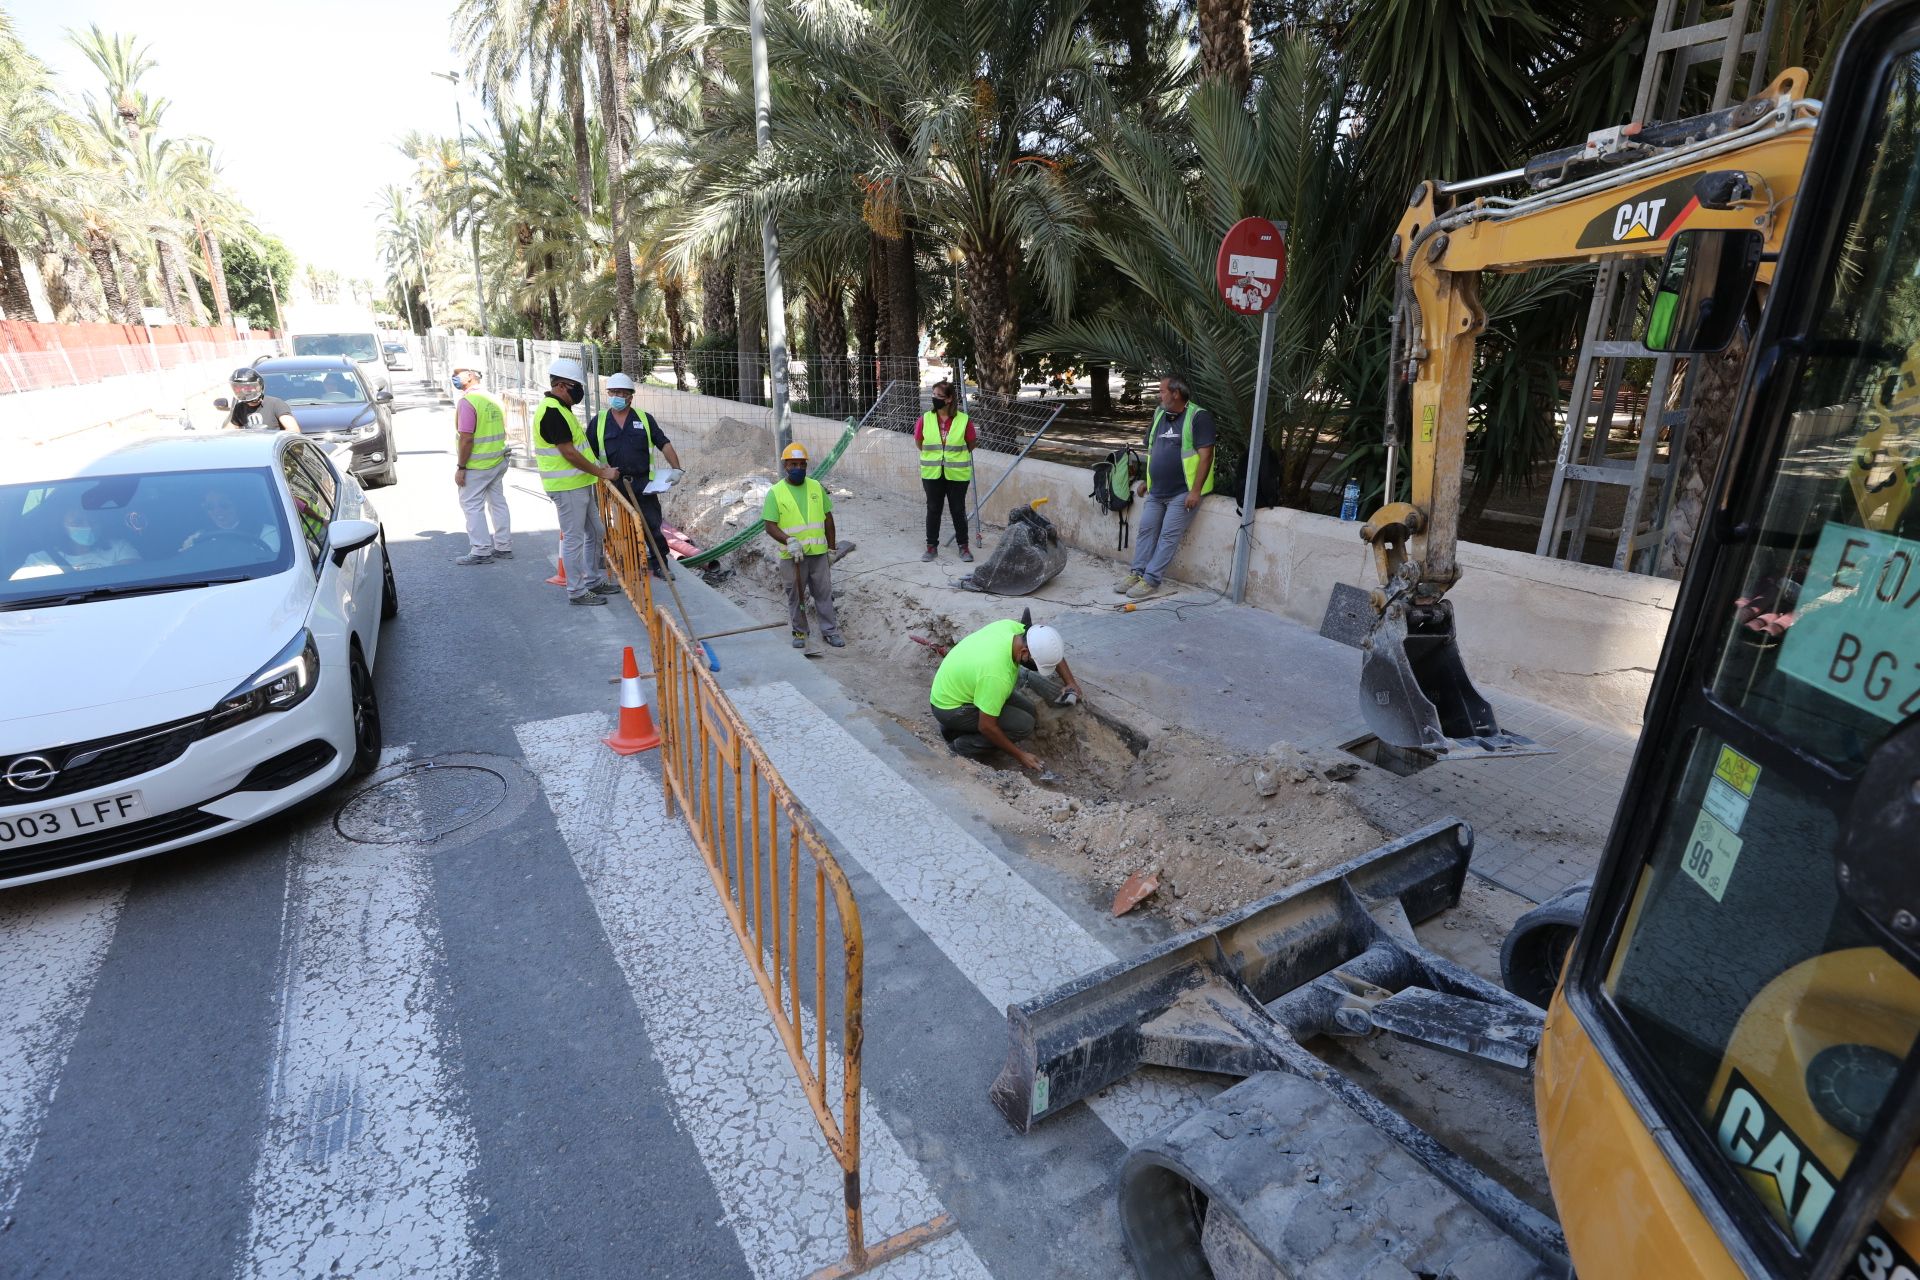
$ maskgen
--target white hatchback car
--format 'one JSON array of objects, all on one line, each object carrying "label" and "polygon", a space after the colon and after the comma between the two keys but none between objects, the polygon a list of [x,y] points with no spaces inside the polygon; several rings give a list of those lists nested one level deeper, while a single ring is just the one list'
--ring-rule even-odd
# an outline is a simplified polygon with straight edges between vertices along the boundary
[{"label": "white hatchback car", "polygon": [[381,622],[398,611],[393,577],[377,515],[358,483],[311,442],[291,433],[226,432],[143,440],[85,456],[29,457],[0,474],[0,887],[28,883],[173,849],[253,823],[377,764],[382,739],[373,679]]}]

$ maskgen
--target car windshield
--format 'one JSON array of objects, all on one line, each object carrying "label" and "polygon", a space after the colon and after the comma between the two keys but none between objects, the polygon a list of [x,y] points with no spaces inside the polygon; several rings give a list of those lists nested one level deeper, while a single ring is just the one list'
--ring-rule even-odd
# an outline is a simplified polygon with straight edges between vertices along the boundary
[{"label": "car windshield", "polygon": [[379,345],[373,333],[325,333],[295,335],[291,340],[292,354],[315,356],[346,355],[357,361],[370,362],[380,358]]},{"label": "car windshield", "polygon": [[339,368],[283,371],[261,370],[266,392],[285,401],[290,405],[308,405],[364,403],[367,399],[365,391],[355,372],[343,366]]},{"label": "car windshield", "polygon": [[400,353],[405,351],[405,344],[395,341],[384,344],[384,349],[390,353]]},{"label": "car windshield", "polygon": [[270,576],[292,564],[282,505],[269,470],[261,468],[149,473],[0,486],[0,610],[73,603],[122,595],[157,593]]}]

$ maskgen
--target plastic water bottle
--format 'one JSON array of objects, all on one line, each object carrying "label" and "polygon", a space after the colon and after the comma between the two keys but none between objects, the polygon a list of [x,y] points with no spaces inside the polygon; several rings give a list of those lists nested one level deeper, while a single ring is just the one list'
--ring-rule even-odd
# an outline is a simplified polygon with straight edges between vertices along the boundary
[{"label": "plastic water bottle", "polygon": [[1360,488],[1357,478],[1350,478],[1344,487],[1340,514],[1341,521],[1357,521],[1360,496]]}]

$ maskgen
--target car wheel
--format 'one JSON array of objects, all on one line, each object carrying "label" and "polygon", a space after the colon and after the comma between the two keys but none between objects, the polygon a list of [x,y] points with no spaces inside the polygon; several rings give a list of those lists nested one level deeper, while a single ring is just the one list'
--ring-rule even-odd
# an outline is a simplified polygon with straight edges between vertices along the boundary
[{"label": "car wheel", "polygon": [[373,771],[378,765],[382,747],[381,725],[377,696],[372,678],[359,651],[355,647],[350,660],[351,697],[354,729],[354,755],[349,777],[361,777]]},{"label": "car wheel", "polygon": [[389,556],[382,541],[381,549],[382,557],[382,587],[383,595],[380,614],[382,621],[391,619],[399,614],[399,605],[395,580]]}]

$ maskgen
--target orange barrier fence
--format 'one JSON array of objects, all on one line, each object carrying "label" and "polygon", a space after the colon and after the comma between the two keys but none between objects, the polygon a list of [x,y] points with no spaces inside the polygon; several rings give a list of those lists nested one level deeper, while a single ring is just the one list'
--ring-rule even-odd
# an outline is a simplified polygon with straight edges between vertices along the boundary
[{"label": "orange barrier fence", "polygon": [[865,1239],[860,1158],[860,1128],[864,953],[859,910],[847,878],[799,802],[710,671],[699,640],[652,601],[643,517],[624,497],[601,485],[609,564],[648,624],[657,694],[654,703],[670,814],[676,806],[683,813],[818,1125],[843,1175],[847,1257],[817,1274],[815,1280],[856,1275],[949,1232],[954,1224],[946,1214],[870,1245]]}]

